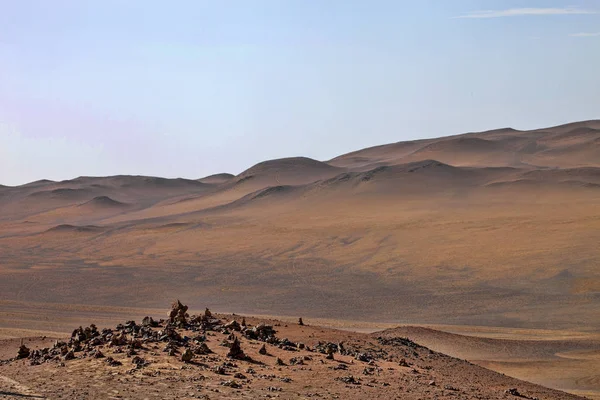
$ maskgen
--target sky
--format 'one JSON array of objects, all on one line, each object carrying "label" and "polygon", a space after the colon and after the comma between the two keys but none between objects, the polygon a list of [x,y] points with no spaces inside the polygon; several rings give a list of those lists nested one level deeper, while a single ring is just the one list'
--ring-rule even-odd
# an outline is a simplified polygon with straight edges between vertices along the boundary
[{"label": "sky", "polygon": [[238,173],[262,160],[303,155],[323,161],[364,147],[400,141],[505,127],[529,129],[600,117],[600,0],[559,1],[465,0],[219,0],[161,1],[143,0],[0,0],[0,184],[17,185],[40,179],[62,180],[82,176],[133,174],[194,179],[220,172]]}]

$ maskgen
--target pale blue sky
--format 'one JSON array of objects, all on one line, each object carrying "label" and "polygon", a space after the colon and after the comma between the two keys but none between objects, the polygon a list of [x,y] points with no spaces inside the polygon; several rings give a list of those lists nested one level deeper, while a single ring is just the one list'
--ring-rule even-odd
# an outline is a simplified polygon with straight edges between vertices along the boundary
[{"label": "pale blue sky", "polygon": [[572,2],[525,0],[519,1],[431,0],[409,1],[306,0],[170,1],[0,0],[0,184],[19,184],[43,178],[58,180],[84,175],[135,174],[195,178],[218,172],[238,173],[257,162],[273,158],[302,155],[325,160],[348,151],[390,142],[509,126],[525,129],[600,117],[600,0]]}]

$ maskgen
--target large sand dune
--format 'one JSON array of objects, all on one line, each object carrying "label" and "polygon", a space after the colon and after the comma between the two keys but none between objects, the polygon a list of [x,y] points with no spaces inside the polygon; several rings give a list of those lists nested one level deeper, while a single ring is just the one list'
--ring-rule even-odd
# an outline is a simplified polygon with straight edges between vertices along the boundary
[{"label": "large sand dune", "polygon": [[[590,121],[531,131],[506,129],[385,145],[359,150],[325,162],[299,157],[261,162],[238,175],[220,174],[194,180],[136,176],[82,177],[60,182],[44,180],[16,187],[0,187],[0,301],[108,306],[159,307],[174,297],[185,297],[192,307],[208,305],[218,310],[392,323],[469,325],[592,332],[600,329],[600,133],[600,121]],[[4,318],[0,325],[54,331],[39,318],[25,323]]]}]

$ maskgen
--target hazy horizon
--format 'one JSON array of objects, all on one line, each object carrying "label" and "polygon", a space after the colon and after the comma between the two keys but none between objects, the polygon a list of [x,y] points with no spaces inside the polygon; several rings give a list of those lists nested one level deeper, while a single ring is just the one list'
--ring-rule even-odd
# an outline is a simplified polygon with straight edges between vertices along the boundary
[{"label": "hazy horizon", "polygon": [[54,2],[31,1],[5,2],[0,20],[0,176],[0,184],[17,185],[41,179],[62,180],[77,177],[127,174],[195,178],[223,172],[236,174],[258,162],[275,158],[302,156],[325,160],[354,150],[387,143],[508,127],[524,130],[598,118],[600,81],[600,4],[596,1],[581,1],[574,6],[556,1],[474,1],[403,3],[389,1],[275,2],[179,2],[166,5],[156,2]]}]

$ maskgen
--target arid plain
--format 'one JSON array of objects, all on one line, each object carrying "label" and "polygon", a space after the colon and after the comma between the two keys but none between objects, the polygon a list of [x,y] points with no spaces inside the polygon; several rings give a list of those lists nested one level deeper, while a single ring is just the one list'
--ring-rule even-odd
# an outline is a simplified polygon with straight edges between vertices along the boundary
[{"label": "arid plain", "polygon": [[197,310],[207,305],[213,310],[258,316],[301,317],[314,323],[341,328],[372,331],[400,326],[398,333],[437,351],[469,360],[505,374],[577,394],[600,397],[600,121],[588,121],[530,131],[507,129],[383,145],[346,154],[324,162],[301,157],[264,161],[235,176],[225,173],[195,180],[135,176],[81,177],[61,182],[39,181],[16,187],[0,186],[0,339],[52,332],[68,332],[83,323],[107,323],[151,314],[178,297]]}]

